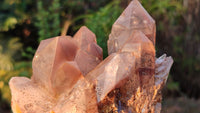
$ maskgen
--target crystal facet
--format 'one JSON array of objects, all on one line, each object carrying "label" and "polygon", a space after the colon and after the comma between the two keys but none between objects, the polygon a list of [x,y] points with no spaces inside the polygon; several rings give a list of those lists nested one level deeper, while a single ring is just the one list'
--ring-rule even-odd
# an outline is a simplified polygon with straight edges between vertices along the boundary
[{"label": "crystal facet", "polygon": [[66,113],[70,112],[75,113],[98,113],[97,105],[96,94],[92,84],[88,82],[83,78],[81,78],[76,84],[74,87],[72,92],[66,97],[66,95],[61,95],[61,98],[59,99],[57,104],[53,111],[55,111],[55,113]]},{"label": "crystal facet", "polygon": [[119,87],[122,83],[123,85],[123,81],[128,78],[131,73],[132,70],[130,70],[134,67],[135,61],[135,57],[131,56],[133,55],[129,53],[115,53],[113,54],[112,54],[108,57],[102,62],[92,71],[86,76],[86,79],[95,84],[96,88],[97,98],[98,102],[102,101],[107,94],[112,90],[115,88]]},{"label": "crystal facet", "polygon": [[34,82],[38,83],[47,88],[47,90],[51,93],[57,94],[65,90],[70,89],[71,89],[78,79],[82,76],[80,71],[78,68],[77,64],[73,61],[75,57],[78,47],[75,41],[70,37],[60,36],[62,37],[57,37],[50,39],[49,39],[42,41],[34,57],[32,65],[33,69],[33,74],[32,78]]}]

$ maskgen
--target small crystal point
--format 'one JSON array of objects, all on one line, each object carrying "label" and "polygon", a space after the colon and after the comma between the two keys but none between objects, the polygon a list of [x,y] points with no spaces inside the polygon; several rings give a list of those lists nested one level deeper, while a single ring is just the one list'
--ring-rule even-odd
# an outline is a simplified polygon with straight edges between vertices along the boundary
[{"label": "small crystal point", "polygon": [[78,65],[80,70],[84,76],[97,66],[103,59],[103,55],[102,48],[98,46],[96,42],[96,38],[95,34],[90,31],[86,26],[82,26],[74,36],[74,38],[77,42],[80,48],[76,55],[75,60],[76,61]]},{"label": "small crystal point", "polygon": [[96,35],[85,26],[82,26],[77,32],[74,36],[73,38],[78,42],[78,46],[81,48],[85,48],[84,47],[89,45],[91,43],[96,43]]}]

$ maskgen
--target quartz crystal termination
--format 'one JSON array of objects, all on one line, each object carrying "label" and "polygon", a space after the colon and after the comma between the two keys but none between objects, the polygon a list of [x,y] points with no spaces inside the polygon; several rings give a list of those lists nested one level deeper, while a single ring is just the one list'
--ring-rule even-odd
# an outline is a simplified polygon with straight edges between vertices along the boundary
[{"label": "quartz crystal termination", "polygon": [[[108,112],[125,112],[130,113],[128,112],[135,113],[159,113],[161,109],[161,90],[166,82],[169,70],[173,62],[172,58],[164,56],[155,61],[155,30],[156,30],[155,26],[155,22],[152,18],[141,5],[137,0],[133,0],[116,21],[113,25],[111,33],[109,36],[108,45],[108,50],[109,54],[126,52],[127,53],[131,53],[134,58],[135,56],[135,66],[131,69],[132,71],[125,83],[118,88],[111,91],[99,104],[99,110],[101,113]],[[160,61],[163,63],[158,63]]]},{"label": "quartz crystal termination", "polygon": [[[32,65],[33,71],[33,75],[30,79],[22,77],[15,77],[10,80],[9,84],[11,89],[12,99],[12,108],[14,113],[24,113],[29,112],[46,113],[53,112],[57,113],[66,112],[72,112],[68,110],[74,111],[74,113],[80,113],[97,112],[97,102],[95,90],[93,84],[89,83],[84,77],[84,74],[86,74],[93,69],[101,62],[103,56],[102,54],[102,50],[96,43],[96,38],[94,34],[90,30],[85,27],[83,27],[76,33],[75,38],[68,36],[60,36],[53,38],[47,39],[42,41],[39,46],[34,57]],[[88,64],[88,68],[82,67],[84,66],[79,64],[83,63],[83,61],[87,61],[91,63]],[[83,74],[82,68],[85,69]],[[86,53],[87,57],[83,57]],[[80,52],[85,54],[79,54]],[[70,107],[72,109],[66,109]],[[79,35],[84,33],[84,35]],[[84,60],[79,60],[81,58]]]},{"label": "quartz crystal termination", "polygon": [[82,27],[81,27],[79,31],[74,35],[74,40],[76,40],[80,49],[79,49],[75,58],[75,60],[77,63],[81,71],[84,76],[100,63],[103,59],[102,48],[101,48],[97,45],[96,38],[95,34],[88,29],[88,28],[84,26]]},{"label": "quartz crystal termination", "polygon": [[34,55],[32,66],[33,70],[33,74],[32,78],[33,82],[37,83],[46,88],[50,93],[54,93],[56,95],[62,92],[64,88],[70,90],[80,77],[82,76],[77,64],[74,60],[77,50],[78,52],[78,47],[75,41],[70,37],[60,36],[62,37],[57,37],[49,39],[42,41],[36,52],[35,57]]},{"label": "quartz crystal termination", "polygon": [[134,0],[132,1],[131,1],[127,8],[126,8],[120,16],[115,22],[112,27],[112,30],[110,36],[109,34],[108,47],[108,53],[110,54],[114,52],[117,52],[124,44],[130,36],[131,35],[133,31],[140,31],[144,33],[152,42],[155,46],[155,35],[156,29],[155,22],[153,19],[142,6],[138,0]]}]

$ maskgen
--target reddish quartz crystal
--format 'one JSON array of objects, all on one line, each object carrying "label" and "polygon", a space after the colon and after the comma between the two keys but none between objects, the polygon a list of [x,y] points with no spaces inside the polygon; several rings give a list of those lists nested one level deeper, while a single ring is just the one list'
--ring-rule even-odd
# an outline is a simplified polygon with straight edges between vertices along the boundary
[{"label": "reddish quartz crystal", "polygon": [[38,86],[38,85],[33,83],[30,79],[23,77],[14,77],[10,80],[9,85],[11,89],[12,97],[12,104],[11,106],[14,113],[46,113],[55,106],[55,98],[43,88],[39,87]]},{"label": "reddish quartz crystal", "polygon": [[61,36],[62,37],[57,37],[49,39],[42,41],[34,57],[32,65],[33,70],[33,74],[32,79],[34,82],[39,84],[45,87],[51,93],[55,94],[55,95],[60,93],[66,90],[70,90],[80,77],[82,76],[77,64],[74,60],[76,54],[78,50],[78,47],[76,43],[71,37]]},{"label": "reddish quartz crystal", "polygon": [[139,31],[143,32],[155,45],[155,33],[156,31],[155,22],[153,19],[146,11],[139,2],[138,0],[132,0],[129,5],[123,12],[113,25],[112,28],[111,34],[109,35],[108,46],[108,53],[110,54],[114,52],[117,52],[124,44],[130,36],[131,35],[133,31]]},{"label": "reddish quartz crystal", "polygon": [[136,61],[136,67],[135,69],[137,74],[139,74],[141,85],[143,85],[148,82],[152,82],[153,85],[154,81],[153,78],[154,80],[155,68],[155,50],[154,46],[150,40],[140,31],[134,31],[130,36],[123,46],[121,50],[119,51],[124,52],[131,52],[135,56],[137,60]]},{"label": "reddish quartz crystal", "polygon": [[74,35],[74,39],[78,42],[78,45],[80,49],[77,53],[76,58],[75,56],[75,61],[76,61],[78,65],[80,70],[84,76],[93,69],[102,61],[103,57],[102,49],[98,46],[96,42],[96,38],[95,34],[90,31],[87,27],[83,26],[84,27],[81,27],[79,31]]},{"label": "reddish quartz crystal", "polygon": [[[17,109],[21,112],[32,112],[43,113],[52,111],[57,113],[64,112],[68,112],[71,110],[65,108],[70,108],[77,107],[78,112],[84,113],[92,112],[97,113],[97,103],[96,94],[94,89],[93,84],[88,83],[82,76],[85,75],[97,66],[101,62],[102,58],[102,50],[96,43],[96,38],[94,34],[90,30],[83,26],[76,34],[73,39],[69,36],[60,36],[53,38],[48,39],[41,42],[35,54],[32,65],[33,71],[33,75],[30,80],[26,78],[17,77],[10,80],[10,86],[12,94],[13,111]],[[76,95],[76,100],[70,99]],[[84,94],[78,95],[75,94],[80,92]],[[76,104],[70,104],[68,103],[76,102]],[[82,102],[78,102],[78,100],[83,100]],[[27,99],[23,99],[24,96]],[[62,104],[59,103],[61,100]],[[90,97],[93,96],[93,98]]]},{"label": "reddish quartz crystal", "polygon": [[[139,112],[143,111],[141,109],[142,107],[146,110],[148,111],[147,108],[153,105],[149,103],[150,104],[145,105],[145,104],[151,101],[153,97],[154,90],[151,89],[152,86],[154,86],[155,63],[155,49],[153,43],[140,31],[134,31],[130,36],[127,41],[123,46],[121,50],[123,52],[131,52],[136,57],[136,61],[135,72],[131,74],[131,76],[129,80],[125,83],[123,87],[120,88],[120,92],[121,96],[119,99],[121,102],[122,103],[126,105],[125,110],[128,110],[132,112]],[[137,94],[140,94],[141,91],[142,93],[144,89],[145,91],[145,92],[141,94],[145,95],[144,97],[137,97]],[[143,105],[141,105],[137,104],[139,103]]]},{"label": "reddish quartz crystal", "polygon": [[83,28],[82,26],[74,36],[73,38],[78,42],[78,46],[81,48],[83,48],[87,46],[92,43],[96,43],[96,38],[95,34],[91,31],[85,26],[83,26]]}]

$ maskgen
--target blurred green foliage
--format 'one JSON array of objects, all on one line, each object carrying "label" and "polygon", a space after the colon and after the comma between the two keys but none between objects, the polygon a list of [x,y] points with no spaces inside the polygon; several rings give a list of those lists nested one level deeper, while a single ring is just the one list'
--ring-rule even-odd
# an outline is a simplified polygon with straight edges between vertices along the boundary
[{"label": "blurred green foliage", "polygon": [[3,70],[8,70],[8,71],[13,69],[13,65],[12,61],[13,63],[13,58],[12,58],[15,54],[17,51],[21,49],[22,45],[23,44],[19,43],[19,39],[17,38],[13,38],[9,40],[8,41],[7,43],[3,43],[1,44],[0,42],[0,59],[1,57],[0,64],[0,69]]},{"label": "blurred green foliage", "polygon": [[157,0],[141,0],[144,6],[156,20],[157,24],[157,45],[156,43],[157,49],[157,54],[160,55],[163,53],[171,54],[174,59],[174,64],[171,72],[171,76],[172,80],[169,81],[168,85],[170,85],[170,89],[177,89],[182,92],[184,92],[187,96],[195,98],[200,98],[199,94],[200,84],[198,81],[200,81],[200,75],[199,77],[200,71],[200,31],[199,33],[200,25],[200,9],[199,7],[200,1],[190,0],[165,0],[161,1]]},{"label": "blurred green foliage", "polygon": [[[165,39],[164,40],[162,35],[157,33],[163,33],[165,34],[164,38],[168,38],[167,44],[175,42],[174,37],[175,36],[170,36],[172,32],[170,32],[176,29],[175,26],[180,26],[180,19],[182,18],[181,16],[185,13],[185,9],[183,6],[182,0],[176,1],[178,0],[165,0],[161,1],[157,0],[143,0],[141,2],[146,9],[153,18],[159,20],[156,20],[157,38],[156,38],[158,43],[156,45],[157,52],[158,56],[166,52],[162,51],[164,50],[164,45],[166,44]],[[169,79],[167,85],[168,90],[178,92],[176,91],[180,92],[180,86],[179,82],[175,81],[174,80],[171,74],[168,79]],[[180,48],[177,44],[173,44],[174,48],[175,52],[180,52]],[[170,51],[167,51],[167,54],[171,54]],[[174,57],[175,62],[177,61],[176,57],[175,59]],[[174,35],[176,36],[180,35],[178,34]],[[168,31],[167,31],[168,29],[169,28],[171,29]],[[166,35],[166,33],[170,33],[168,34]],[[170,46],[169,44],[168,46]],[[171,38],[172,37],[174,38]],[[165,41],[162,41],[163,40]]]},{"label": "blurred green foliage", "polygon": [[1,0],[0,3],[0,31],[7,31],[11,29],[14,29],[16,24],[23,23],[25,19],[29,18],[32,13],[32,11],[28,11],[27,13],[28,7],[29,6],[33,3],[32,0]]},{"label": "blurred green foliage", "polygon": [[[16,62],[14,65],[13,69],[11,70],[4,70],[0,69],[0,91],[2,98],[1,96],[1,101],[5,101],[9,103],[12,101],[10,101],[11,99],[10,91],[8,83],[11,77],[21,76],[30,77],[31,73],[32,73],[31,66],[31,62]],[[0,102],[0,106],[2,104],[4,104]]]},{"label": "blurred green foliage", "polygon": [[60,9],[60,4],[59,0],[53,0],[50,6],[49,6],[45,8],[42,0],[39,0],[37,4],[37,8],[38,12],[37,11],[36,17],[38,21],[35,22],[36,28],[37,26],[39,30],[40,29],[38,33],[39,35],[39,43],[42,40],[53,37],[54,36],[55,36],[59,35],[60,29],[61,31],[60,24],[60,14],[59,7]]},{"label": "blurred green foliage", "polygon": [[118,0],[116,0],[114,1],[102,8],[98,11],[89,15],[87,15],[85,21],[85,25],[96,34],[97,38],[97,43],[102,47],[103,51],[104,58],[108,56],[107,47],[107,41],[109,37],[108,37],[109,35],[113,24],[119,16],[121,14],[122,10],[119,6],[120,5],[120,1]]},{"label": "blurred green foliage", "polygon": [[19,76],[23,76],[30,77],[31,73],[31,63],[29,62],[15,62],[14,58],[17,52],[22,48],[22,44],[19,42],[19,38],[12,38],[6,41],[4,39],[4,43],[2,43],[3,41],[0,42],[0,77],[0,96],[1,94],[0,101],[0,106],[3,106],[3,104],[8,103],[10,103],[11,98],[10,91],[8,83],[11,77]]}]

